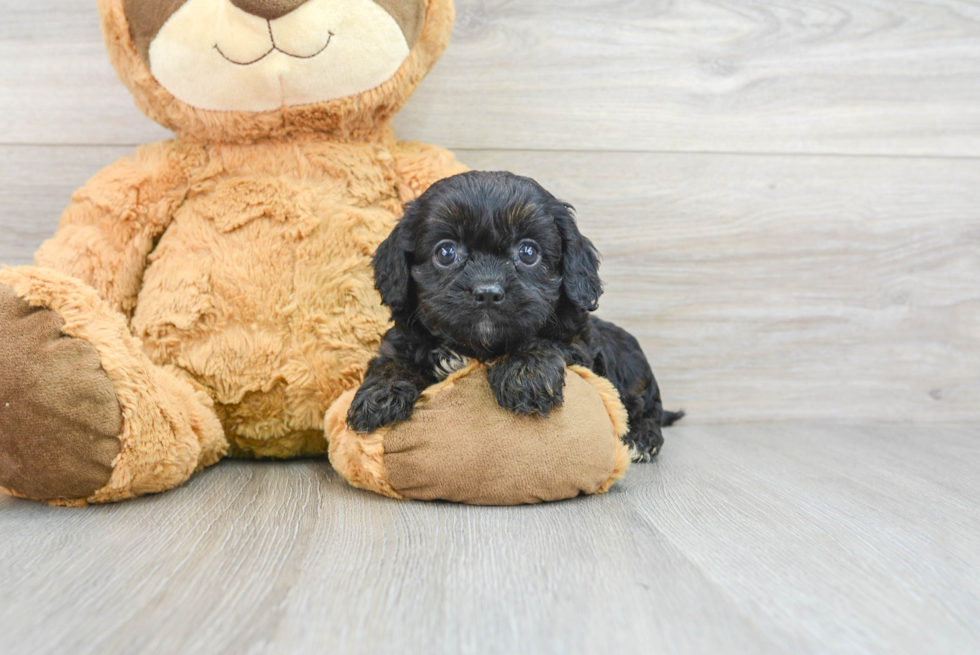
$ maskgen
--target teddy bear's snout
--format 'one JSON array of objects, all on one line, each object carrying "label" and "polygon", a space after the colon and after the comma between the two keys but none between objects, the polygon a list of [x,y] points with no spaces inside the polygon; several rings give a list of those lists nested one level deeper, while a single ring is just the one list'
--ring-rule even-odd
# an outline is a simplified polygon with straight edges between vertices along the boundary
[{"label": "teddy bear's snout", "polygon": [[215,47],[220,54],[231,63],[244,66],[255,64],[276,51],[286,56],[302,59],[312,58],[327,48],[332,33],[325,21],[330,17],[323,15],[312,17],[294,11],[311,0],[228,0],[228,10],[219,14]]},{"label": "teddy bear's snout", "polygon": [[[177,99],[199,110],[269,112],[285,106],[309,105],[364,93],[391,78],[409,56],[430,0],[206,0],[180,0],[179,7],[165,20],[145,46],[144,60],[149,66],[155,80]],[[147,19],[146,30],[154,30],[152,22]]]}]

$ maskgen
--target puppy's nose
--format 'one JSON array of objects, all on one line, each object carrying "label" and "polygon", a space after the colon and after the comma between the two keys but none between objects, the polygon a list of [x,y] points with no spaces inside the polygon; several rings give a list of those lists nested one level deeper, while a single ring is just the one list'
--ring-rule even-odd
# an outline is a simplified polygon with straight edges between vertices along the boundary
[{"label": "puppy's nose", "polygon": [[505,295],[503,288],[497,284],[489,284],[487,285],[480,285],[473,289],[473,296],[478,304],[487,306],[492,305],[500,305],[504,299]]},{"label": "puppy's nose", "polygon": [[274,20],[291,13],[309,0],[230,0],[233,5],[250,14],[268,20]]}]

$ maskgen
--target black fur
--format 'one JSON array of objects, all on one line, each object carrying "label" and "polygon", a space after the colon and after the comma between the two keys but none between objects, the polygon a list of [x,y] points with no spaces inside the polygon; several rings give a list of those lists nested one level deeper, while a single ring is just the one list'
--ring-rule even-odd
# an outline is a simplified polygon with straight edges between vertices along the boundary
[{"label": "black fur", "polygon": [[[363,433],[409,417],[421,390],[437,381],[454,354],[487,362],[490,385],[500,405],[522,414],[547,415],[563,402],[564,369],[567,364],[581,364],[608,378],[618,389],[629,414],[630,432],[624,439],[640,462],[655,456],[663,442],[661,428],[682,417],[684,413],[664,413],[656,380],[636,339],[615,325],[590,316],[602,294],[598,252],[576,226],[573,207],[556,199],[533,180],[502,172],[468,172],[436,183],[416,201],[407,205],[404,216],[374,256],[375,279],[384,303],[391,309],[395,325],[385,336],[349,411],[348,425]],[[537,253],[537,261],[532,263],[530,244]]]}]

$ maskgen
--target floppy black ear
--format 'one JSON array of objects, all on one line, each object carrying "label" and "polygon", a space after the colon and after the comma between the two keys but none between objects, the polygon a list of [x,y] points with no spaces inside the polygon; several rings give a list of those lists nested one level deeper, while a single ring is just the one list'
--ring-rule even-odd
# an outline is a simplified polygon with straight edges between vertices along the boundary
[{"label": "floppy black ear", "polygon": [[591,241],[580,233],[574,220],[574,208],[566,203],[559,203],[553,207],[552,212],[563,243],[562,283],[565,294],[576,308],[583,311],[594,311],[598,306],[598,300],[602,293],[602,283],[598,273],[599,263],[599,255]]},{"label": "floppy black ear", "polygon": [[411,280],[409,265],[409,259],[412,255],[411,234],[418,220],[418,209],[415,202],[405,205],[405,213],[391,233],[379,246],[373,258],[376,289],[380,292],[383,303],[391,309],[393,316],[404,311],[409,303],[409,295]]}]

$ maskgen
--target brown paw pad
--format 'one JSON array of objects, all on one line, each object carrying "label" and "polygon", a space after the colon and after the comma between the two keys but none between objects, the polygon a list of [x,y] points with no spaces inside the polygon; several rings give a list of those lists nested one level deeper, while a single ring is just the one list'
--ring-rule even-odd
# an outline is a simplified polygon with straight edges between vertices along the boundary
[{"label": "brown paw pad", "polygon": [[120,449],[119,435],[122,427],[121,409],[111,382],[104,370],[95,347],[86,341],[62,334],[63,319],[51,310],[31,307],[8,287],[0,284],[0,486],[27,497],[44,500],[86,498],[108,483],[112,470],[112,464]]}]

